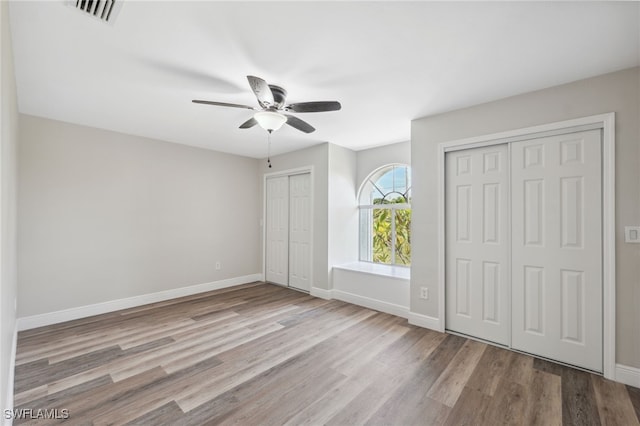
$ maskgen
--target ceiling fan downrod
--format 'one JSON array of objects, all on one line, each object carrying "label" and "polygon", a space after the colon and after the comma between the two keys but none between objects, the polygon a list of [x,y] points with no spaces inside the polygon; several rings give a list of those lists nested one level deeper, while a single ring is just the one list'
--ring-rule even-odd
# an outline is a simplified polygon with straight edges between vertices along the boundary
[{"label": "ceiling fan downrod", "polygon": [[268,132],[268,155],[267,160],[268,168],[272,168],[271,162],[270,159],[271,141],[271,138],[272,130],[267,130]]}]

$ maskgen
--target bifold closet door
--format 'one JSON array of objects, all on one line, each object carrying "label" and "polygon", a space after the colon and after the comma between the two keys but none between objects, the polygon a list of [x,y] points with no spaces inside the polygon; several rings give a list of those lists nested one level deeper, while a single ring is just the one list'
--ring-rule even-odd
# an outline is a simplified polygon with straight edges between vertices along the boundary
[{"label": "bifold closet door", "polygon": [[508,147],[505,144],[446,153],[446,298],[446,329],[477,337],[503,345],[510,345],[510,307],[508,250],[509,238],[508,193]]},{"label": "bifold closet door", "polygon": [[289,253],[289,176],[268,178],[266,182],[266,240],[265,247],[266,281],[283,285],[288,285],[288,281],[289,267],[288,263]]},{"label": "bifold closet door", "polygon": [[512,344],[513,348],[596,371],[602,371],[602,237],[601,130],[587,131],[514,143],[511,148],[512,212],[512,267],[513,317]]},{"label": "bifold closet door", "polygon": [[309,173],[295,175],[289,176],[289,286],[306,291],[310,291],[311,233],[311,182]]}]

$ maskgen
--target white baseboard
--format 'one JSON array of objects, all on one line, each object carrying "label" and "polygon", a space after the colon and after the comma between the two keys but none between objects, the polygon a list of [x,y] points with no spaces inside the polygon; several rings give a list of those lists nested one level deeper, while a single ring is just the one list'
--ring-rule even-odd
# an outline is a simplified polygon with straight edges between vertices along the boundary
[{"label": "white baseboard", "polygon": [[[9,370],[7,376],[6,399],[4,407],[4,410],[12,410],[14,407],[14,381],[15,367],[17,344],[17,337],[18,333],[17,324],[14,328],[13,334],[12,345],[9,362]],[[13,422],[12,418],[8,419],[4,418],[3,425],[6,426],[11,426]],[[5,412],[3,410],[3,415]]]},{"label": "white baseboard", "polygon": [[332,290],[320,289],[322,288],[314,287],[312,285],[310,292],[312,296],[321,298],[327,300],[331,300],[332,298]]},{"label": "white baseboard", "polygon": [[258,273],[249,275],[168,290],[120,299],[53,312],[25,317],[17,318],[17,329],[21,331],[87,317],[158,302],[224,288],[258,281],[262,281],[263,275]]},{"label": "white baseboard", "polygon": [[640,368],[633,367],[619,364],[616,364],[615,375],[615,380],[618,382],[635,387],[640,388]]},{"label": "white baseboard", "polygon": [[333,299],[339,300],[383,312],[404,318],[408,318],[409,311],[407,307],[359,295],[334,289],[331,292]]},{"label": "white baseboard", "polygon": [[440,332],[444,332],[444,329],[439,318],[416,313],[414,312],[409,312],[408,317],[409,323],[415,325],[433,330]]}]

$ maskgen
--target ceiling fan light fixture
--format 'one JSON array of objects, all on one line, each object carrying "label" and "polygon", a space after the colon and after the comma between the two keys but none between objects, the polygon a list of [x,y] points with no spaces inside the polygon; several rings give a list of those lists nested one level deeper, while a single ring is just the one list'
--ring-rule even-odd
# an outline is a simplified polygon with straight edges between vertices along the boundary
[{"label": "ceiling fan light fixture", "polygon": [[287,118],[282,114],[276,112],[270,111],[261,111],[254,114],[254,118],[262,128],[270,132],[275,131],[281,128],[284,123],[287,122]]}]

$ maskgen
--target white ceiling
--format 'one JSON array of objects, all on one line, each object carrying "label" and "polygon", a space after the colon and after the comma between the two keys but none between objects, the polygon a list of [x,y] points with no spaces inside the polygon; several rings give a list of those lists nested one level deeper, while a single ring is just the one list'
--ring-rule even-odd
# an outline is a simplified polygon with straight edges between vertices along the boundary
[{"label": "white ceiling", "polygon": [[327,141],[356,150],[410,139],[410,120],[638,65],[640,61],[639,3],[633,2],[519,2],[515,3],[407,2],[195,2],[125,1],[113,26],[94,20],[60,1],[11,3],[10,11],[20,112],[28,114],[258,158],[266,157],[266,132],[258,127],[242,131],[237,127],[251,116],[251,111],[193,104],[192,98],[253,105],[258,105],[245,78],[250,73],[289,90],[288,102],[340,100],[342,111],[299,115],[319,130],[308,135],[286,126],[273,134],[273,153],[285,152]]}]

